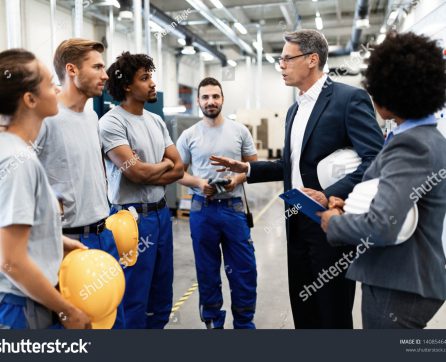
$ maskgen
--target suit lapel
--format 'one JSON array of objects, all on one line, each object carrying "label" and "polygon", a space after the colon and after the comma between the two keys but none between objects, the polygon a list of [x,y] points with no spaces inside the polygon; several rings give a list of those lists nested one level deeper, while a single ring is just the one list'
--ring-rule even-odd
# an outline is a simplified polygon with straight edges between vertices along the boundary
[{"label": "suit lapel", "polygon": [[333,89],[333,81],[328,77],[315,104],[307,124],[304,135],[301,151],[302,154],[306,145],[312,133],[320,118],[322,113],[329,102]]}]

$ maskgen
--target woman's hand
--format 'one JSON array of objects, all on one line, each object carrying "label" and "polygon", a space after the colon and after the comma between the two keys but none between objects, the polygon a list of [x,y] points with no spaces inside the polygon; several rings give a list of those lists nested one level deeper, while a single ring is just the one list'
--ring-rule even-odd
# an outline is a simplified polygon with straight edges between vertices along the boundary
[{"label": "woman's hand", "polygon": [[92,329],[91,321],[89,317],[82,311],[76,307],[72,306],[66,313],[62,312],[59,313],[59,318],[62,325],[67,329]]},{"label": "woman's hand", "polygon": [[318,212],[317,215],[321,217],[321,227],[325,233],[326,232],[327,232],[330,219],[332,218],[330,217],[342,215],[342,211],[340,209],[336,208],[332,209],[331,209],[324,212]]},{"label": "woman's hand", "polygon": [[337,208],[343,211],[343,210],[345,203],[343,199],[334,196],[330,196],[328,202],[328,207],[329,209],[333,209]]},{"label": "woman's hand", "polygon": [[88,247],[83,244],[79,241],[63,236],[64,256],[68,254],[70,252],[76,249],[88,249]]}]

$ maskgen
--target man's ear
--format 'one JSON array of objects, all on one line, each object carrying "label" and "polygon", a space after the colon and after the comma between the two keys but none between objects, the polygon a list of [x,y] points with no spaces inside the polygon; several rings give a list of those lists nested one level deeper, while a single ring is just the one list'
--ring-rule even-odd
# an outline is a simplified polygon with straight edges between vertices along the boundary
[{"label": "man's ear", "polygon": [[319,57],[317,53],[314,53],[310,55],[310,68],[319,67]]},{"label": "man's ear", "polygon": [[34,94],[30,92],[26,92],[22,97],[22,100],[25,106],[30,109],[34,109],[37,105],[37,100]]},{"label": "man's ear", "polygon": [[65,66],[66,75],[68,75],[70,77],[74,77],[76,75],[77,67],[76,65],[71,63],[67,63]]}]

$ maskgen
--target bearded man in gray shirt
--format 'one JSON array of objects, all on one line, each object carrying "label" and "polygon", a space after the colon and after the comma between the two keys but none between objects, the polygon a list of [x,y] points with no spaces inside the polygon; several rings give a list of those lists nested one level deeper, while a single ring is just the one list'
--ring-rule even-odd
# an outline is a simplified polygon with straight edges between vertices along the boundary
[{"label": "bearded man in gray shirt", "polygon": [[[105,228],[105,220],[110,212],[106,194],[106,182],[98,131],[98,115],[92,110],[85,109],[86,102],[92,97],[101,95],[108,77],[105,71],[105,65],[101,54],[104,50],[104,44],[86,39],[73,38],[64,41],[58,46],[54,58],[54,66],[63,89],[58,96],[59,114],[46,118],[36,141],[39,149],[38,157],[44,167],[50,183],[58,198],[64,217],[62,222],[63,234],[80,241],[90,248],[103,250],[118,259],[118,253],[112,232]],[[113,328],[125,328],[122,303],[118,308],[116,321]]]}]

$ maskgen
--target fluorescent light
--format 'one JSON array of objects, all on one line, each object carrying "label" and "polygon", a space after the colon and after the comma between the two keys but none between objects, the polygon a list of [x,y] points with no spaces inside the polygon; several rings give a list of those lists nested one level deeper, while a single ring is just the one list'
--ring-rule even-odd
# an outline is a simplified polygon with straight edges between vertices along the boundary
[{"label": "fluorescent light", "polygon": [[276,63],[275,62],[275,60],[270,54],[266,54],[265,57],[268,62],[272,64]]},{"label": "fluorescent light", "polygon": [[382,27],[381,25],[380,32],[381,34],[386,33],[386,27],[384,24]]},{"label": "fluorescent light", "polygon": [[185,46],[186,44],[186,40],[183,38],[178,38],[177,41],[180,45]]},{"label": "fluorescent light", "polygon": [[313,2],[317,2],[319,0],[312,0]]},{"label": "fluorescent light", "polygon": [[365,29],[370,27],[369,19],[367,18],[363,19],[357,19],[355,22],[357,28],[361,29]]},{"label": "fluorescent light", "polygon": [[210,0],[211,2],[215,7],[215,8],[220,9],[224,7],[222,3],[218,0]]},{"label": "fluorescent light", "polygon": [[231,66],[234,67],[238,66],[237,65],[237,63],[233,60],[231,59],[226,62]]},{"label": "fluorescent light", "polygon": [[323,22],[321,17],[320,16],[315,18],[315,23],[316,27],[318,30],[322,30],[323,28]]},{"label": "fluorescent light", "polygon": [[378,36],[376,40],[376,44],[378,44],[378,45],[382,43],[385,39],[386,38],[386,34],[382,34],[378,35]]},{"label": "fluorescent light", "polygon": [[320,17],[320,13],[318,10],[316,13],[316,17]]},{"label": "fluorescent light", "polygon": [[181,106],[177,106],[163,107],[163,113],[167,115],[177,114],[178,113],[182,113],[186,112],[186,107],[183,105],[179,105]]},{"label": "fluorescent light", "polygon": [[236,114],[231,114],[227,117],[232,120],[236,120],[237,117]]},{"label": "fluorescent light", "polygon": [[207,52],[200,52],[201,56],[204,61],[210,61],[214,60],[214,56],[211,54]]},{"label": "fluorescent light", "polygon": [[124,10],[119,12],[118,20],[131,20],[133,19],[133,15],[132,11]]},{"label": "fluorescent light", "polygon": [[184,47],[181,52],[184,55],[192,55],[196,53],[196,52],[193,46],[189,45],[188,46],[184,46]]},{"label": "fluorescent light", "polygon": [[241,23],[237,22],[235,24],[234,22],[234,26],[242,35],[246,35],[247,34],[247,30]]},{"label": "fluorescent light", "polygon": [[387,25],[391,26],[392,25],[393,25],[398,16],[398,12],[399,11],[395,10],[391,12],[389,16],[387,21]]},{"label": "fluorescent light", "polygon": [[96,3],[93,5],[98,6],[115,6],[116,8],[120,8],[120,5],[118,1],[116,0],[106,0],[99,3]]},{"label": "fluorescent light", "polygon": [[281,66],[277,63],[275,63],[275,67],[276,71],[280,72],[283,70],[279,67]]}]

